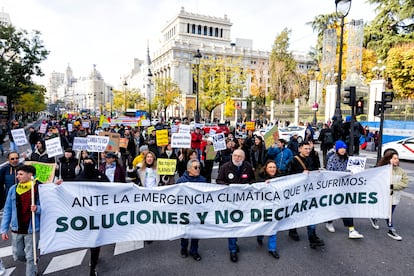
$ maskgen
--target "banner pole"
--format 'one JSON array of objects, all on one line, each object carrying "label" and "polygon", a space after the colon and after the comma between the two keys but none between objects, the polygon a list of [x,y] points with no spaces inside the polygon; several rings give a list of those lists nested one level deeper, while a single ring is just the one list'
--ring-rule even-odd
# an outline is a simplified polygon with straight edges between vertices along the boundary
[{"label": "banner pole", "polygon": [[[32,232],[33,246],[34,264],[35,265],[37,265],[37,252],[36,239],[35,226],[36,228],[35,219],[35,213],[36,212],[32,211]],[[31,194],[31,205],[35,205],[35,195],[34,191],[35,187],[35,181],[33,175],[31,178],[32,183]]]}]

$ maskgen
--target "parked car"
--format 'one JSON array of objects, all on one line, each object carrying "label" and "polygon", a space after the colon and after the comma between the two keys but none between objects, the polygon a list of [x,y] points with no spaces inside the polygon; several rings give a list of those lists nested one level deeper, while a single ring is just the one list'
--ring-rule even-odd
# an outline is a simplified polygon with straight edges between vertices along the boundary
[{"label": "parked car", "polygon": [[306,128],[303,126],[289,126],[287,127],[279,128],[279,138],[281,138],[287,141],[289,141],[291,136],[295,133],[298,134],[298,141],[300,144],[303,140],[305,136],[305,134]]},{"label": "parked car", "polygon": [[204,125],[203,129],[202,129],[205,134],[213,133],[215,134],[220,133],[224,133],[226,137],[230,133],[230,129],[229,128],[226,124],[220,123],[216,124],[212,123],[208,123]]},{"label": "parked car", "polygon": [[407,138],[406,138],[396,141],[386,143],[382,145],[382,150],[383,156],[386,152],[391,151],[396,151],[398,154],[400,159],[413,161],[414,159],[414,136],[411,137]]}]

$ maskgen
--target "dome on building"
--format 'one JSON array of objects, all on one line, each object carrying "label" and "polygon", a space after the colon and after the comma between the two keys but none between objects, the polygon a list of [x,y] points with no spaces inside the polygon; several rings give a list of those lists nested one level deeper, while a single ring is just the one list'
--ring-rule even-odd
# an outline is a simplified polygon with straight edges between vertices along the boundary
[{"label": "dome on building", "polygon": [[88,78],[92,80],[101,80],[103,79],[101,74],[100,72],[96,70],[96,66],[94,63],[93,68],[93,69],[89,74]]}]

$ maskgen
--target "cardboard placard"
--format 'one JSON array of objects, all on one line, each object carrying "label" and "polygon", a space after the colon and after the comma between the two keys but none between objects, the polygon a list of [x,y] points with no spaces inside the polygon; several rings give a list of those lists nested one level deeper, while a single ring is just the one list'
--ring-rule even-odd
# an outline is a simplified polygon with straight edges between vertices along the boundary
[{"label": "cardboard placard", "polygon": [[120,147],[121,147],[120,142],[120,135],[119,133],[107,132],[101,131],[100,133],[99,131],[99,136],[105,136],[109,137],[109,141],[107,146],[106,151],[114,152],[118,152]]}]

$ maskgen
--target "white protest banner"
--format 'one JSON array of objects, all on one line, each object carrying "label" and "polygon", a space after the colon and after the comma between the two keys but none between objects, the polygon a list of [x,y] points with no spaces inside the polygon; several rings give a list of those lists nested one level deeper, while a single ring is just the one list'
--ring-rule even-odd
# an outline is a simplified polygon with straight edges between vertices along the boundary
[{"label": "white protest banner", "polygon": [[82,182],[66,182],[60,185],[39,185],[39,191],[42,210],[40,234],[41,240],[39,245],[42,254],[79,247],[95,247],[112,243],[139,240],[171,240],[181,238],[210,238],[243,237],[274,234],[279,231],[315,224],[344,217],[363,218],[387,218],[389,211],[391,169],[389,165],[370,169],[354,175],[348,172],[322,171],[315,171],[276,178],[267,183],[220,185],[205,183],[189,183],[151,188],[143,188],[130,183]]},{"label": "white protest banner", "polygon": [[178,133],[178,126],[176,125],[172,125],[170,129],[171,131],[171,133]]},{"label": "white protest banner", "polygon": [[189,133],[173,133],[171,136],[171,144],[172,148],[191,148],[191,134]]},{"label": "white protest banner", "polygon": [[190,133],[191,131],[191,127],[190,125],[180,124],[179,127],[179,133]]},{"label": "white protest banner", "polygon": [[84,120],[83,122],[82,120],[82,127],[85,128],[90,128],[91,124],[92,123],[88,120]]},{"label": "white protest banner", "polygon": [[45,140],[46,149],[49,157],[52,157],[57,156],[63,154],[62,146],[61,145],[60,139],[59,137],[55,137],[55,138]]},{"label": "white protest banner", "polygon": [[71,148],[75,151],[79,151],[86,150],[88,149],[88,139],[85,137],[74,137],[73,147]]},{"label": "white protest banner", "polygon": [[43,134],[46,133],[47,129],[47,125],[45,122],[44,124],[42,123],[38,132]]},{"label": "white protest banner", "polygon": [[151,121],[147,119],[143,119],[145,120],[141,120],[141,126],[150,126],[151,125]]},{"label": "white protest banner", "polygon": [[11,131],[14,142],[17,146],[24,145],[28,143],[25,133],[24,129],[22,128],[18,128],[20,129],[12,129]]},{"label": "white protest banner", "polygon": [[366,157],[352,156],[351,155],[348,159],[348,161],[346,169],[347,170],[351,171],[353,173],[357,173],[365,170],[366,161]]},{"label": "white protest banner", "polygon": [[226,144],[225,137],[224,133],[220,133],[218,134],[212,135],[213,141],[213,145],[214,151],[217,151],[226,149]]},{"label": "white protest banner", "polygon": [[109,142],[109,137],[107,136],[100,136],[88,135],[87,138],[87,146],[88,144],[87,150],[90,152],[104,152]]}]

